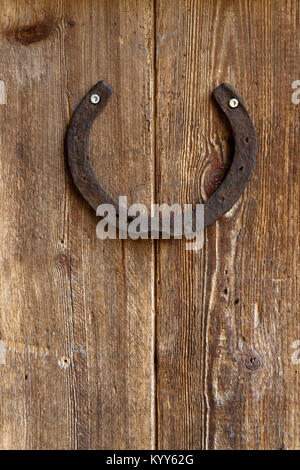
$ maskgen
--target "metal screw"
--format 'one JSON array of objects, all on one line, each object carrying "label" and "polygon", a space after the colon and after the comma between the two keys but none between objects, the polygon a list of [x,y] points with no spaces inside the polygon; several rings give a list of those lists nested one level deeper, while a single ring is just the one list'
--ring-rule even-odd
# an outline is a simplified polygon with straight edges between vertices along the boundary
[{"label": "metal screw", "polygon": [[99,103],[101,98],[100,97],[98,94],[95,94],[91,95],[90,99],[91,103],[96,105],[97,104]]},{"label": "metal screw", "polygon": [[239,102],[236,98],[232,98],[231,100],[230,98],[229,105],[232,108],[237,108],[239,104]]}]

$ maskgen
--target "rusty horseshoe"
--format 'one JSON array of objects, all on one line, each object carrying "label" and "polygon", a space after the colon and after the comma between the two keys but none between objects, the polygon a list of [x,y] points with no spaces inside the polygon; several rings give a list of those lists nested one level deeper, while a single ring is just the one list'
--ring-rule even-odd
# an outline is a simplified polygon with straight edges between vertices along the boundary
[{"label": "rusty horseshoe", "polygon": [[[231,209],[242,193],[253,172],[257,154],[257,138],[254,126],[242,100],[229,84],[221,84],[213,92],[216,101],[228,120],[233,134],[234,144],[234,155],[230,168],[221,184],[204,204],[204,227],[209,226]],[[89,154],[89,137],[91,128],[96,117],[101,113],[114,90],[104,81],[99,81],[84,97],[73,114],[67,133],[67,147],[69,166],[75,185],[83,197],[95,211],[100,204],[113,204],[118,215],[118,205],[101,187],[91,164]],[[194,211],[193,217],[197,216]]]}]

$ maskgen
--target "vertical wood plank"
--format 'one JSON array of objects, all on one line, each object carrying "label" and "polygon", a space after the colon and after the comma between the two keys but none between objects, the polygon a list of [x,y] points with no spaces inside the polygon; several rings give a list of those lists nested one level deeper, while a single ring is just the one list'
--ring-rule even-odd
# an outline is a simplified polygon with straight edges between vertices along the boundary
[{"label": "vertical wood plank", "polygon": [[1,357],[6,359],[0,363],[0,447],[4,449],[119,449],[152,448],[154,444],[153,374],[153,249],[150,241],[140,244],[126,241],[101,241],[96,238],[97,219],[75,190],[66,165],[64,151],[64,136],[72,111],[89,88],[100,79],[106,79],[116,90],[106,112],[95,124],[91,141],[91,153],[96,172],[112,195],[129,195],[129,199],[150,204],[153,190],[153,161],[152,128],[153,102],[153,6],[151,0],[45,1],[1,1],[1,80],[6,84],[7,104],[0,105],[2,130],[0,139],[1,191],[0,207],[1,269],[0,313]]},{"label": "vertical wood plank", "polygon": [[293,81],[299,78],[298,44],[299,40],[299,3],[293,0],[270,1],[157,0],[157,195],[160,202],[194,203],[204,200],[217,187],[230,162],[231,143],[229,130],[210,98],[212,90],[224,81],[230,83],[243,97],[252,116],[259,136],[259,157],[254,176],[242,197],[230,212],[205,232],[205,245],[201,252],[187,252],[183,241],[162,242],[159,246],[157,268],[157,357],[158,447],[162,449],[299,449],[299,364],[292,360],[294,341],[300,339],[299,320],[299,108],[291,100]]}]

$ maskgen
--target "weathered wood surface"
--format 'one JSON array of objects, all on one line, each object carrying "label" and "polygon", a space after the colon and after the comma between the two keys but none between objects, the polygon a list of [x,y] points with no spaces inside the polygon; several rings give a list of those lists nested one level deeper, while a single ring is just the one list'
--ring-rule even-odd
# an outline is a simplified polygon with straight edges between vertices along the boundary
[{"label": "weathered wood surface", "polygon": [[[153,449],[299,449],[299,302],[299,178],[299,105],[292,104],[292,83],[299,78],[299,3],[295,0],[230,1],[196,0],[125,0],[15,1],[1,0],[0,116],[2,128],[0,139],[0,240],[0,449]],[[94,125],[91,142],[92,163],[103,185],[112,196],[127,195],[130,202],[196,202],[205,199],[216,187],[230,162],[230,132],[210,97],[213,88],[225,81],[231,83],[244,99],[258,131],[260,150],[255,174],[242,197],[229,214],[205,231],[205,246],[200,252],[185,251],[185,241],[141,242],[97,240],[95,231],[97,219],[72,185],[64,153],[64,136],[73,108],[97,80],[104,79],[116,89],[104,114]]]},{"label": "weathered wood surface", "polygon": [[103,78],[114,85],[116,92],[103,116],[94,126],[91,145],[91,152],[96,170],[112,194],[128,194],[130,199],[150,202],[153,189],[153,152],[151,131],[152,99],[152,50],[153,6],[151,2],[113,1],[38,1],[34,2],[1,1],[1,79],[6,83],[7,103],[1,107],[1,287],[0,296],[1,318],[1,339],[6,349],[5,364],[0,365],[1,382],[0,405],[0,448],[150,448],[154,446],[153,317],[153,248],[151,242],[140,244],[118,241],[100,242],[96,237],[97,218],[77,193],[71,181],[64,153],[64,136],[72,111],[82,97],[94,83]]},{"label": "weathered wood surface", "polygon": [[[196,254],[185,251],[184,243],[162,243],[158,251],[157,326],[158,448],[260,449],[299,448],[299,366],[292,363],[292,343],[300,338],[299,309],[299,185],[300,176],[299,153],[299,109],[291,100],[291,85],[299,75],[298,45],[299,35],[299,3],[292,1],[186,1],[160,0],[156,7],[158,48],[157,67],[157,175],[159,201],[173,201],[179,193],[182,202],[192,202],[207,196],[226,167],[228,132],[210,98],[213,88],[224,81],[232,84],[245,100],[259,135],[259,156],[255,173],[245,193],[232,210],[217,223],[206,230],[204,249]],[[258,356],[261,366],[254,372],[249,358]]]}]

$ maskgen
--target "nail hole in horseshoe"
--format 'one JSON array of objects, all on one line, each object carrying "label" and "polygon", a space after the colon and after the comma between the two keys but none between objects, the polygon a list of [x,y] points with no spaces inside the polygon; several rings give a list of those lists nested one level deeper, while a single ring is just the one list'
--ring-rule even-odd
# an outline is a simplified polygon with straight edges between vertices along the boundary
[{"label": "nail hole in horseshoe", "polygon": [[249,143],[249,138],[247,136],[245,139],[245,143]]},{"label": "nail hole in horseshoe", "polygon": [[240,172],[243,171],[244,167],[242,165],[239,169]]}]

